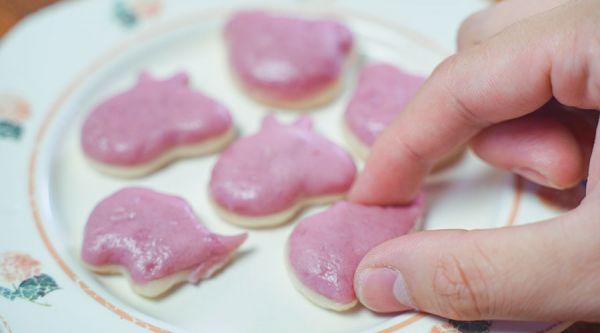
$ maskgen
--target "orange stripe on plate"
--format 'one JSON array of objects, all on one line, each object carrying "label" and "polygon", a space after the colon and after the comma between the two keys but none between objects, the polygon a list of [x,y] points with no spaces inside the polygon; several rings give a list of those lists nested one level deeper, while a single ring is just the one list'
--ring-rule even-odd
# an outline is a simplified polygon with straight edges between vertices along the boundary
[{"label": "orange stripe on plate", "polygon": [[425,317],[427,315],[422,313],[418,313],[410,317],[405,320],[395,324],[385,329],[378,331],[378,333],[391,333],[406,327]]},{"label": "orange stripe on plate", "polygon": [[514,195],[508,220],[505,226],[511,226],[515,224],[517,215],[520,207],[520,203],[522,195],[523,189],[523,181],[520,176],[514,174]]}]

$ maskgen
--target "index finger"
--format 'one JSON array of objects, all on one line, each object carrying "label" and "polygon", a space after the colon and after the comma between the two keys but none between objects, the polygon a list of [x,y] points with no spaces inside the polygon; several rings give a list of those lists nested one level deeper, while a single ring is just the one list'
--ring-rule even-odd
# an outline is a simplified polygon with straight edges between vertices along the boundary
[{"label": "index finger", "polygon": [[545,20],[532,18],[507,30],[482,44],[454,55],[439,65],[409,104],[375,142],[364,170],[350,193],[351,200],[367,204],[396,204],[410,201],[417,193],[422,181],[435,161],[451,150],[465,143],[480,130],[493,124],[519,117],[536,110],[552,97],[551,74],[553,55],[550,48],[561,39],[556,29],[549,29]]}]

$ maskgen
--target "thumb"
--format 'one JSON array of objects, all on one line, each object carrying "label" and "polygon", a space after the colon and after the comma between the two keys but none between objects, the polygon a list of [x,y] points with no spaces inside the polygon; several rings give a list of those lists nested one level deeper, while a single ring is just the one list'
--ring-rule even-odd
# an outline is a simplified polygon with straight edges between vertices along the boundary
[{"label": "thumb", "polygon": [[527,320],[600,320],[600,263],[600,221],[597,217],[600,210],[592,205],[583,206],[560,217],[531,225],[472,231],[450,230],[429,231],[407,235],[384,243],[370,251],[359,265],[355,277],[355,288],[358,299],[367,307],[378,312],[393,312],[414,309],[457,320],[500,319]]}]

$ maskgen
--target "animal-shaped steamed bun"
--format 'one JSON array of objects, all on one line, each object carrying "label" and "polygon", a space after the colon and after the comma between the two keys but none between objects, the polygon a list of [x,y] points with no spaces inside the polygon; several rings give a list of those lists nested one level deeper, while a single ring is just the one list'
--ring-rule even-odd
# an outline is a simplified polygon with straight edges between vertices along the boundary
[{"label": "animal-shaped steamed bun", "polygon": [[[344,117],[347,138],[355,153],[362,159],[366,159],[369,153],[370,148],[378,136],[402,111],[424,82],[425,77],[412,74],[386,63],[373,63],[365,66],[360,72],[357,85],[347,106]],[[464,148],[460,147],[440,159],[434,167],[439,169],[457,160],[461,155]]]},{"label": "animal-shaped steamed bun", "polygon": [[127,276],[134,291],[144,296],[151,297],[158,296],[176,285],[185,281],[195,283],[210,276],[228,262],[237,248],[246,240],[247,235],[223,236],[212,233],[202,223],[185,200],[179,197],[156,192],[145,188],[129,187],[121,190],[104,199],[94,208],[87,221],[81,253],[82,259],[91,270],[102,273],[121,273]]},{"label": "animal-shaped steamed bun", "polygon": [[279,123],[274,116],[268,116],[263,119],[262,127],[258,133],[238,140],[222,153],[213,169],[210,184],[210,193],[220,215],[229,222],[246,227],[261,227],[278,225],[287,221],[297,214],[305,206],[330,202],[340,198],[349,190],[355,178],[356,168],[350,155],[337,145],[316,132],[312,127],[312,121],[307,117],[302,117],[292,124],[288,125]]},{"label": "animal-shaped steamed bun", "polygon": [[93,109],[86,119],[81,132],[81,144],[83,151],[91,164],[101,171],[115,176],[130,177],[142,176],[158,169],[178,158],[207,154],[220,150],[234,139],[235,134],[229,112],[223,105],[190,87],[188,76],[184,73],[180,73],[168,79],[162,80],[153,79],[148,73],[142,73],[134,87],[107,99]]},{"label": "animal-shaped steamed bun", "polygon": [[349,61],[353,45],[353,37],[351,32],[344,24],[328,19],[311,19],[281,14],[270,13],[262,11],[241,11],[233,15],[226,25],[224,34],[228,48],[230,68],[236,80],[247,93],[256,100],[271,106],[298,109],[310,108],[327,103],[337,96],[341,89],[345,70]]},{"label": "animal-shaped steamed bun", "polygon": [[422,194],[411,205],[388,207],[366,206],[343,201],[336,203],[325,211],[305,218],[296,225],[288,240],[287,247],[286,260],[292,283],[302,294],[317,305],[331,310],[340,311],[348,310],[356,305],[357,301],[353,285],[355,271],[359,263],[369,250],[386,241],[403,235],[413,230],[424,214],[425,202]]}]

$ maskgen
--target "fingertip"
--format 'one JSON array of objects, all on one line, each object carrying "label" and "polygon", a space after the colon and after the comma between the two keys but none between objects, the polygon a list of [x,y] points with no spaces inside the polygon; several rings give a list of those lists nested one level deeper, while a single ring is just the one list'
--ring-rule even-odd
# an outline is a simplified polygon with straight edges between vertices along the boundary
[{"label": "fingertip", "polygon": [[385,147],[375,147],[371,156],[367,162],[364,169],[355,182],[348,195],[349,200],[362,204],[375,205],[392,205],[405,204],[411,202],[419,192],[421,181],[429,170],[419,166],[407,159],[403,159],[401,154],[393,146],[385,145]]},{"label": "fingertip", "polygon": [[348,193],[348,199],[353,202],[366,205],[379,205],[383,206],[405,204],[412,201],[416,195],[417,191],[407,191],[407,188],[403,188],[398,186],[393,186],[390,178],[380,177],[374,172],[365,172],[360,175],[356,182]]},{"label": "fingertip", "polygon": [[351,189],[349,195],[349,199],[354,202],[367,205],[390,205],[402,203],[404,200],[404,194],[392,186],[387,186],[389,178],[372,168],[368,168],[359,177],[357,181]]},{"label": "fingertip", "polygon": [[422,246],[422,239],[427,238],[426,233],[411,234],[387,241],[370,250],[358,265],[354,278],[355,292],[359,301],[366,307],[373,311],[383,313],[397,312],[417,309],[415,299],[407,282],[414,281],[414,274],[419,273],[414,270],[413,260],[415,256],[409,253],[419,253]]},{"label": "fingertip", "polygon": [[373,311],[383,313],[405,311],[414,309],[415,307],[408,293],[406,283],[401,273],[391,268],[381,267],[383,268],[368,268],[357,272],[355,279],[355,289],[357,297],[362,304]]}]

